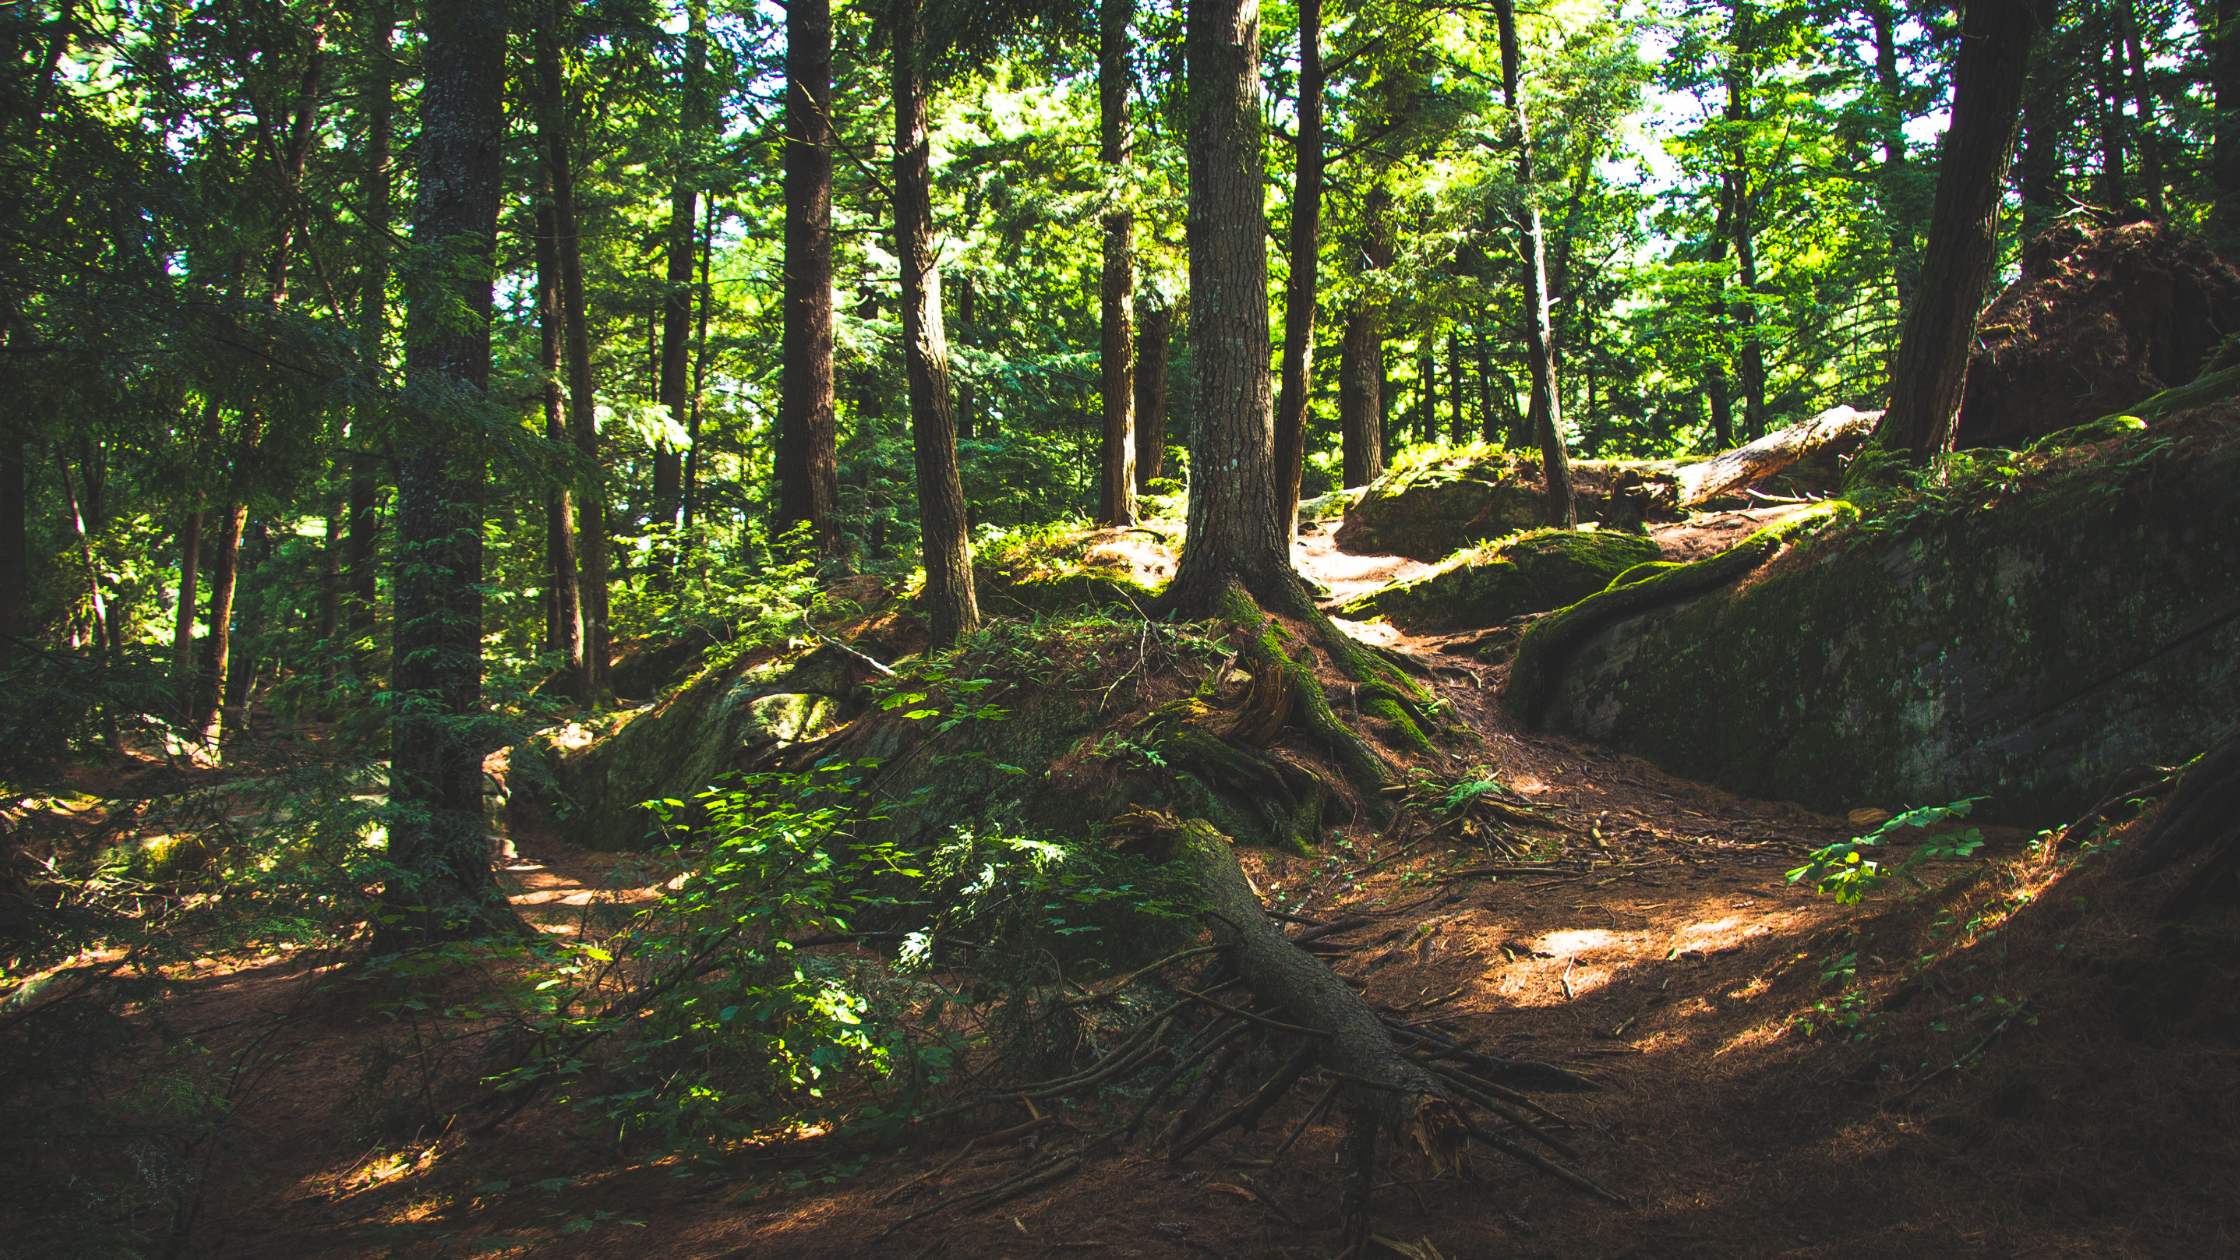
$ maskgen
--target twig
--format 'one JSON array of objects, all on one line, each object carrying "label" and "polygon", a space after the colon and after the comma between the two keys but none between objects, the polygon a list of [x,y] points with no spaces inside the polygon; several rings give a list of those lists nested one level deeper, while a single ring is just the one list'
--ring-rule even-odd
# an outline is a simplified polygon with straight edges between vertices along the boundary
[{"label": "twig", "polygon": [[2012,1021],[2028,1009],[2030,999],[2024,999],[1983,1038],[1969,1050],[1950,1063],[1926,1075],[1890,1100],[1894,1102],[1904,1101],[1932,1081],[1948,1072],[1956,1070],[1968,1061],[1978,1055],[2009,1026]]},{"label": "twig", "polygon": [[1297,1035],[1319,1038],[1333,1037],[1332,1033],[1274,1020],[1229,1006],[1204,995],[1177,987],[1175,991],[1230,1015],[1255,1022],[1274,1030]]},{"label": "twig", "polygon": [[1631,1206],[1626,1197],[1505,1138],[1486,1130],[1465,1118],[1465,1125],[1470,1136],[1590,1194],[1622,1207]]}]

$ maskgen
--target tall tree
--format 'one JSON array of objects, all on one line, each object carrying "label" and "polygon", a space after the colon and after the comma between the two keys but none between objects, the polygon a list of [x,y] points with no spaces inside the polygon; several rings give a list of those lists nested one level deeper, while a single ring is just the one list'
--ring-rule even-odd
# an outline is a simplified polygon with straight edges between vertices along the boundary
[{"label": "tall tree", "polygon": [[1238,581],[1260,598],[1276,599],[1297,591],[1282,521],[1285,497],[1275,465],[1268,365],[1267,270],[1259,75],[1260,22],[1257,0],[1191,0],[1187,19],[1189,212],[1188,219],[1193,438],[1186,539],[1166,600],[1184,613],[1206,612]]},{"label": "tall tree", "polygon": [[838,495],[837,430],[834,375],[832,203],[834,139],[830,115],[832,40],[831,0],[791,0],[786,11],[787,50],[784,125],[784,259],[781,391],[776,459],[777,529],[808,526],[818,556],[836,553],[840,540],[835,514]]},{"label": "tall tree", "polygon": [[2205,36],[2209,44],[2210,85],[2214,104],[2211,120],[2209,166],[2214,193],[2211,228],[2228,251],[2240,246],[2240,0],[2215,0],[2214,19]]},{"label": "tall tree", "polygon": [[1295,529],[1302,481],[1312,374],[1316,307],[1319,288],[1320,223],[1325,161],[1322,112],[1325,81],[1321,53],[1322,0],[1299,0],[1300,63],[1294,137],[1294,178],[1288,236],[1288,276],[1285,289],[1280,378],[1275,415],[1275,457],[1284,492],[1281,524],[1287,538]]},{"label": "tall tree", "polygon": [[[1382,475],[1385,466],[1383,309],[1380,298],[1358,297],[1347,310],[1341,337],[1339,399],[1343,485],[1349,488],[1368,485]],[[1391,265],[1394,255],[1390,211],[1392,196],[1388,182],[1380,176],[1363,197],[1356,267],[1364,277]]]},{"label": "tall tree", "polygon": [[524,929],[496,881],[482,813],[481,622],[483,445],[475,421],[488,383],[495,233],[501,193],[507,8],[493,0],[466,0],[422,7],[423,60],[413,245],[420,259],[408,290],[406,368],[413,402],[400,417],[397,551],[390,569],[395,599],[389,857],[394,873],[384,890],[373,950],[379,954],[442,939]]},{"label": "tall tree", "polygon": [[1163,476],[1168,400],[1168,361],[1174,311],[1165,301],[1146,301],[1136,334],[1134,378],[1137,450],[1135,464],[1138,493],[1148,493],[1152,481]]},{"label": "tall tree", "polygon": [[1924,251],[1923,286],[1906,318],[1892,374],[1890,404],[1877,432],[1881,444],[1921,462],[1951,448],[1954,421],[1962,399],[1969,348],[1997,260],[1998,215],[2005,177],[2015,144],[2021,98],[2038,19],[2036,0],[1970,0],[1963,13],[1961,41],[1955,65],[1952,120],[1940,150],[1935,198]]},{"label": "tall tree", "polygon": [[612,651],[606,525],[606,483],[597,424],[574,164],[570,131],[564,50],[577,10],[577,0],[538,0],[533,69],[536,106],[537,145],[551,181],[554,240],[558,255],[563,354],[568,397],[567,428],[581,458],[577,532],[580,606],[584,622],[583,671],[575,690],[590,704],[612,699],[611,665]]},{"label": "tall tree", "polygon": [[1554,377],[1553,336],[1549,318],[1546,261],[1540,212],[1535,192],[1534,165],[1530,131],[1519,89],[1520,58],[1513,0],[1494,0],[1501,48],[1503,98],[1512,125],[1516,182],[1522,201],[1515,212],[1519,251],[1525,281],[1526,336],[1531,376],[1532,408],[1542,452],[1548,524],[1565,529],[1577,528],[1577,507],[1563,430],[1560,395]]},{"label": "tall tree", "polygon": [[392,43],[395,20],[394,7],[385,1],[369,8],[361,96],[365,135],[361,180],[365,259],[359,301],[360,354],[364,362],[368,398],[356,408],[351,423],[346,615],[345,625],[353,640],[369,635],[375,623],[379,537],[377,444],[384,414],[376,398],[385,360],[388,316],[387,293],[390,276],[388,241],[391,217],[394,69]]},{"label": "tall tree", "polygon": [[1117,202],[1103,217],[1100,329],[1102,439],[1100,461],[1099,523],[1111,526],[1135,523],[1135,418],[1132,375],[1134,280],[1133,235],[1134,215],[1125,195],[1130,146],[1128,45],[1135,0],[1101,0],[1099,49],[1100,161],[1108,168],[1111,193]]},{"label": "tall tree", "polygon": [[1735,352],[1744,405],[1742,437],[1749,441],[1763,435],[1766,424],[1766,372],[1758,325],[1757,229],[1749,143],[1753,128],[1756,48],[1760,37],[1753,5],[1747,0],[1734,0],[1725,77],[1726,165],[1722,192],[1728,203],[1726,219],[1734,243],[1737,289],[1732,311],[1737,342]]},{"label": "tall tree", "polygon": [[[714,112],[708,91],[706,13],[704,0],[689,2],[685,60],[682,68],[680,130],[672,179],[658,358],[658,402],[667,409],[673,424],[681,427],[689,416],[691,398],[690,359],[699,181],[703,175],[699,149]],[[655,456],[654,522],[675,527],[682,515],[684,456],[665,440],[657,445]]]},{"label": "tall tree", "polygon": [[938,260],[933,241],[930,136],[928,101],[935,47],[929,36],[923,0],[896,0],[890,11],[891,77],[894,114],[892,190],[897,251],[901,275],[903,333],[926,584],[924,598],[934,645],[946,646],[978,628],[980,618],[973,584],[968,520],[957,459],[953,385],[942,321]]},{"label": "tall tree", "polygon": [[[548,491],[546,509],[546,553],[548,572],[549,625],[546,649],[561,654],[568,693],[580,703],[586,701],[584,629],[579,581],[579,561],[575,530],[576,510],[571,486],[564,481]],[[544,378],[541,391],[547,440],[560,445],[569,441],[562,371],[565,319],[562,311],[558,220],[550,201],[550,170],[539,181],[540,202],[535,214],[539,364]]]}]

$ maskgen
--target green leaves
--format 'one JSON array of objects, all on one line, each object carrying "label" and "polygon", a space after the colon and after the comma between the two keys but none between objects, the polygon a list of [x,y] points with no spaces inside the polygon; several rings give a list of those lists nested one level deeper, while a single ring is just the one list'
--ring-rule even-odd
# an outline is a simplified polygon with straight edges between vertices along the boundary
[{"label": "green leaves", "polygon": [[1913,872],[1927,862],[1962,859],[1971,856],[1986,843],[1978,830],[1929,838],[1912,850],[1894,869],[1885,869],[1885,862],[1869,856],[1867,850],[1878,848],[1890,834],[1902,828],[1920,828],[1965,815],[1985,797],[1974,797],[1938,806],[1918,808],[1892,817],[1864,836],[1817,850],[1806,864],[1785,873],[1789,883],[1812,882],[1821,893],[1833,895],[1842,904],[1857,904],[1868,893],[1894,874],[1920,884]]}]

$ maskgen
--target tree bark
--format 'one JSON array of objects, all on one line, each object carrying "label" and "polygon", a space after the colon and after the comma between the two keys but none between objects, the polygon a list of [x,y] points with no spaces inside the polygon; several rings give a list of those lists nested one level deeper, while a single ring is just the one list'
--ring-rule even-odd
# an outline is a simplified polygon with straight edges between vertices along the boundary
[{"label": "tree bark", "polygon": [[199,642],[198,668],[188,713],[188,728],[206,743],[215,746],[221,735],[219,717],[230,665],[233,611],[237,586],[240,547],[247,514],[246,504],[229,502],[220,513],[219,528],[208,579],[210,592],[206,615],[208,631]]},{"label": "tree bark", "polygon": [[1671,510],[1686,510],[1732,490],[1757,483],[1831,447],[1863,441],[1870,435],[1882,414],[1837,406],[1799,423],[1780,429],[1744,446],[1674,469],[1657,494]]},{"label": "tree bark", "polygon": [[203,512],[198,510],[184,514],[178,536],[180,576],[175,614],[172,653],[172,665],[178,676],[185,679],[192,666],[194,639],[193,631],[198,594],[198,576]]},{"label": "tree bark", "polygon": [[1965,12],[1956,68],[1952,122],[1940,154],[1938,183],[1924,255],[1924,285],[1905,323],[1893,369],[1890,406],[1877,432],[1883,445],[1922,463],[1952,447],[1954,420],[1962,400],[1969,347],[1996,262],[1999,201],[2016,137],[2020,101],[2038,16],[2033,0],[1972,0]]},{"label": "tree bark", "polygon": [[567,427],[583,462],[578,509],[579,600],[584,620],[584,670],[579,692],[589,704],[612,699],[605,478],[596,419],[576,195],[561,56],[564,23],[574,16],[577,0],[558,0],[540,9],[535,46],[538,147],[551,177],[555,234],[559,257],[563,343],[568,393]]},{"label": "tree bark", "polygon": [[1542,452],[1543,473],[1549,525],[1568,530],[1578,528],[1577,507],[1563,431],[1560,399],[1554,376],[1553,336],[1549,318],[1545,251],[1536,194],[1529,126],[1518,89],[1519,53],[1513,0],[1495,0],[1502,59],[1502,85],[1505,104],[1514,128],[1516,178],[1523,201],[1516,218],[1526,279],[1527,344],[1532,378],[1533,405]]},{"label": "tree bark", "polygon": [[429,279],[407,302],[406,368],[414,398],[437,400],[404,413],[398,491],[398,546],[390,567],[394,595],[389,860],[396,873],[385,885],[372,949],[377,955],[438,940],[526,930],[494,880],[493,850],[484,833],[482,760],[490,745],[481,720],[481,504],[483,446],[469,417],[488,387],[495,234],[502,186],[507,25],[500,6],[428,5],[422,10],[423,61],[413,246],[430,259]]},{"label": "tree bark", "polygon": [[894,11],[891,72],[894,104],[893,193],[901,276],[903,328],[926,585],[924,598],[933,645],[945,648],[980,625],[970,561],[969,529],[955,447],[954,394],[942,321],[938,262],[932,240],[930,136],[926,104],[930,83],[923,61],[928,50],[922,0],[899,0]]},{"label": "tree bark", "polygon": [[2216,240],[2230,255],[2240,243],[2240,0],[2216,0],[2210,51],[2210,83],[2214,106],[2211,118],[2211,148],[2208,164],[2214,193],[2211,224]]},{"label": "tree bark", "polygon": [[[2022,147],[2018,164],[2022,218],[2022,238],[2026,242],[2039,234],[2047,220],[2058,213],[2066,198],[2060,146],[2072,129],[2072,120],[2064,116],[2062,106],[2063,86],[2068,67],[2043,46],[2033,49],[2022,111]],[[2026,269],[2032,254],[2025,249],[2023,256]]]},{"label": "tree bark", "polygon": [[[0,437],[0,634],[21,635],[30,632],[29,554],[27,532],[27,495],[23,440],[11,433]],[[192,601],[191,586],[188,603],[190,626]]]},{"label": "tree bark", "polygon": [[378,3],[370,10],[366,61],[368,72],[363,98],[366,121],[363,216],[370,235],[363,245],[367,258],[360,301],[360,348],[368,397],[354,411],[351,426],[346,628],[353,640],[368,635],[375,624],[379,538],[376,444],[382,435],[384,411],[374,399],[383,372],[388,315],[386,299],[389,274],[387,236],[392,214],[391,200],[394,63],[391,54],[395,10],[390,3]]},{"label": "tree bark", "polygon": [[1259,80],[1260,17],[1257,0],[1190,0],[1186,34],[1189,197],[1187,232],[1190,276],[1193,448],[1185,543],[1166,602],[1186,615],[1210,611],[1235,579],[1261,598],[1298,589],[1290,565],[1288,540],[1279,523],[1285,500],[1274,458],[1268,353],[1266,229]]},{"label": "tree bark", "polygon": [[2127,56],[2131,92],[2136,110],[2131,147],[2139,156],[2141,182],[2147,207],[2158,215],[2164,213],[2163,176],[2159,147],[2153,133],[2154,121],[2153,94],[2142,46],[2135,0],[2115,0],[2120,25],[2121,49]]},{"label": "tree bark", "polygon": [[[1100,456],[1099,524],[1126,525],[1136,522],[1135,425],[1132,361],[1132,322],[1135,286],[1132,239],[1134,217],[1132,209],[1121,203],[1103,216],[1100,331],[1102,441]],[[1109,168],[1109,182],[1114,197],[1123,198],[1130,142],[1128,51],[1134,0],[1101,0],[1099,57],[1100,161]]]},{"label": "tree bark", "polygon": [[2095,197],[2104,207],[2121,208],[2129,199],[2124,138],[2119,36],[2105,7],[2091,19],[2095,104],[2101,163],[2095,186]]},{"label": "tree bark", "polygon": [[1294,139],[1294,186],[1291,200],[1280,381],[1275,416],[1275,459],[1284,494],[1281,527],[1286,537],[1296,532],[1311,391],[1317,298],[1319,290],[1319,231],[1325,167],[1322,109],[1325,80],[1320,51],[1323,0],[1299,0],[1300,65]]},{"label": "tree bark", "polygon": [[1134,378],[1137,452],[1135,465],[1138,494],[1149,493],[1151,482],[1163,476],[1168,398],[1168,362],[1174,309],[1162,303],[1146,304],[1136,334]]},{"label": "tree bark", "polygon": [[[585,702],[585,653],[583,615],[578,578],[579,559],[575,533],[575,506],[570,486],[565,481],[546,493],[546,555],[550,593],[548,649],[562,656],[566,694],[579,703]],[[535,248],[539,321],[539,359],[545,379],[541,390],[547,441],[564,445],[569,441],[565,400],[561,382],[565,318],[562,311],[557,217],[547,199],[537,210]],[[541,189],[549,198],[550,178],[547,170]]]},{"label": "tree bark", "polygon": [[778,485],[777,530],[807,526],[817,556],[835,555],[841,542],[834,515],[838,496],[837,433],[835,407],[831,213],[834,140],[830,124],[832,29],[829,0],[790,0],[786,13],[787,30],[784,183],[785,200],[782,369],[776,476]]},{"label": "tree bark", "polygon": [[[683,72],[682,142],[672,185],[658,363],[658,402],[668,409],[672,422],[681,427],[687,420],[691,400],[690,357],[698,200],[699,165],[696,148],[708,123],[705,82],[706,4],[696,0],[688,6],[687,52]],[[674,528],[680,523],[683,506],[683,453],[664,441],[655,452],[654,521]],[[668,582],[678,550],[672,539],[656,569],[657,581]]]},{"label": "tree bark", "polygon": [[1364,305],[1348,312],[1341,334],[1339,396],[1341,428],[1342,479],[1347,488],[1369,485],[1383,474],[1382,391],[1383,383],[1381,321],[1377,313]]}]

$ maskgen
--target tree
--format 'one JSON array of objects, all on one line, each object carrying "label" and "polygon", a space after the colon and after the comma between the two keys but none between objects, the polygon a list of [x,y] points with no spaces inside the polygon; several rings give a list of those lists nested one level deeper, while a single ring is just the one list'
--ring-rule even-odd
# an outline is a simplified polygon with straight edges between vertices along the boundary
[{"label": "tree", "polygon": [[1135,523],[1135,426],[1131,329],[1134,301],[1133,212],[1125,202],[1124,187],[1130,144],[1128,45],[1134,0],[1101,0],[1099,49],[1100,161],[1112,171],[1112,196],[1123,199],[1103,216],[1103,259],[1100,296],[1102,441],[1100,455],[1099,523],[1111,526]]},{"label": "tree", "polygon": [[1285,496],[1280,522],[1287,538],[1295,530],[1306,448],[1306,424],[1313,367],[1313,344],[1319,285],[1320,221],[1324,174],[1322,106],[1325,83],[1321,53],[1322,0],[1300,0],[1298,29],[1300,66],[1294,141],[1294,178],[1288,239],[1289,270],[1284,299],[1284,328],[1278,399],[1275,414],[1275,457]]},{"label": "tree", "polygon": [[946,646],[978,628],[980,618],[973,582],[968,520],[957,462],[954,397],[940,302],[940,276],[933,238],[928,93],[935,47],[929,39],[923,0],[896,0],[889,14],[894,118],[892,187],[897,255],[900,260],[904,343],[926,580],[925,599],[934,645]]},{"label": "tree", "polygon": [[472,2],[425,6],[413,244],[416,256],[407,302],[408,403],[400,419],[397,551],[390,568],[395,600],[389,856],[395,874],[385,887],[373,951],[384,953],[434,940],[524,929],[496,881],[482,812],[481,631],[481,493],[485,444],[478,429],[491,367],[489,326],[497,218],[501,194],[505,57],[510,31],[502,5]]},{"label": "tree", "polygon": [[[1385,439],[1383,424],[1385,376],[1381,299],[1362,296],[1347,310],[1341,336],[1339,397],[1343,484],[1348,488],[1370,484],[1383,474]],[[1389,266],[1394,258],[1389,215],[1392,197],[1388,183],[1379,178],[1363,198],[1356,273],[1363,277]]]},{"label": "tree", "polygon": [[[666,246],[665,288],[662,301],[658,371],[658,400],[675,426],[683,426],[691,408],[690,358],[693,299],[693,269],[697,258],[698,194],[702,169],[700,147],[713,118],[713,105],[708,93],[706,7],[702,0],[689,3],[685,61],[681,71],[680,137],[676,149]],[[655,458],[654,521],[673,527],[680,523],[686,493],[684,455],[665,440],[657,446]],[[672,545],[671,563],[678,549]]]},{"label": "tree", "polygon": [[2030,51],[2040,25],[2035,0],[1972,0],[1963,11],[1961,42],[1955,68],[1952,124],[1939,151],[1937,188],[1923,258],[1924,283],[1906,319],[1892,373],[1889,406],[1876,435],[1882,445],[1922,463],[1952,447],[1954,421],[1962,399],[1970,343],[1998,257],[1998,217],[2006,172],[2014,149]]},{"label": "tree", "polygon": [[784,190],[784,258],[782,380],[776,461],[778,531],[805,525],[818,556],[834,555],[841,541],[834,519],[838,495],[837,433],[833,355],[832,244],[833,127],[830,119],[832,26],[829,0],[792,0],[786,11],[786,77],[783,146]]},{"label": "tree", "polygon": [[1567,529],[1577,528],[1577,508],[1563,430],[1560,395],[1555,381],[1553,339],[1549,320],[1545,250],[1535,186],[1530,131],[1518,90],[1519,54],[1513,0],[1494,0],[1501,44],[1503,98],[1515,122],[1510,138],[1515,147],[1516,180],[1523,202],[1514,210],[1521,268],[1525,278],[1526,332],[1532,383],[1532,414],[1540,443],[1549,525]]}]

